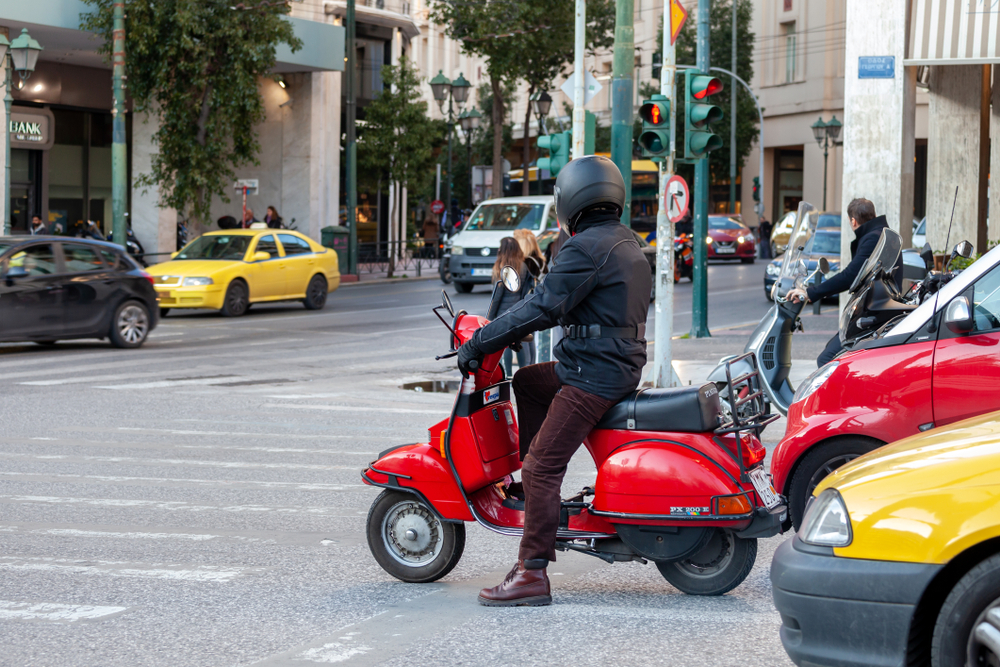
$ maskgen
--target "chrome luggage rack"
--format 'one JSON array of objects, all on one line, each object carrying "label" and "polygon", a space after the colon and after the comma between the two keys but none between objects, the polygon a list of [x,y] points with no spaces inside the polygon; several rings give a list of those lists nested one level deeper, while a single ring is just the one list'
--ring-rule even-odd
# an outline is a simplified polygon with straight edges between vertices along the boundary
[{"label": "chrome luggage rack", "polygon": [[[731,420],[724,423],[714,431],[720,435],[745,431],[753,431],[758,437],[765,427],[779,418],[779,414],[769,414],[761,384],[758,363],[754,352],[747,352],[730,360],[725,363],[730,405]],[[734,378],[732,374],[732,366],[747,359],[754,370]],[[740,399],[736,389],[745,385],[749,390],[748,394]],[[751,406],[750,414],[742,417],[740,408],[745,405]]]}]

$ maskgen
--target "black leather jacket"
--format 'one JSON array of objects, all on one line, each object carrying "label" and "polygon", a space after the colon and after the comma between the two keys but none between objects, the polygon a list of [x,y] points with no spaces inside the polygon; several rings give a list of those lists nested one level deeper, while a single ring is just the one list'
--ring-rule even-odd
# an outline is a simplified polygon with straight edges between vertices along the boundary
[{"label": "black leather jacket", "polygon": [[[852,257],[851,262],[841,271],[830,279],[818,285],[810,286],[807,290],[808,300],[814,302],[820,299],[848,290],[877,245],[883,229],[889,228],[885,216],[878,216],[858,227],[855,231],[856,238],[852,241],[850,246]],[[901,287],[902,275],[902,253],[897,261],[895,277],[897,287]]]},{"label": "black leather jacket", "polygon": [[[610,327],[625,327],[645,324],[648,312],[651,278],[649,266],[631,230],[621,225],[617,217],[609,213],[586,213],[579,224],[577,233],[563,244],[548,274],[530,297],[523,300],[497,319],[476,332],[470,343],[485,354],[494,352],[532,332],[546,329],[558,324],[600,325]],[[646,342],[644,338],[563,338],[555,348],[556,370],[562,382],[610,400],[620,399],[638,387],[646,360]]]}]

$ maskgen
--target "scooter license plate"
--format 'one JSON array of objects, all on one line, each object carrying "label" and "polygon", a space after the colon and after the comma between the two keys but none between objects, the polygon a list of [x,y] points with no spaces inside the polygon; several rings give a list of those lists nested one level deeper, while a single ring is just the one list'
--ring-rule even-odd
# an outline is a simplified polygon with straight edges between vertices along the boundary
[{"label": "scooter license plate", "polygon": [[748,472],[751,481],[755,489],[768,510],[772,509],[780,503],[780,498],[775,491],[771,483],[770,477],[766,472],[762,466]]}]

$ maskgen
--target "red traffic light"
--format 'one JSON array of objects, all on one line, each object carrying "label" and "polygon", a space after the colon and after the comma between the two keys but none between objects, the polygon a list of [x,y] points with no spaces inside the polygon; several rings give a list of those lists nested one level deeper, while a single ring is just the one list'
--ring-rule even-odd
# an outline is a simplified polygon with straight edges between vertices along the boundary
[{"label": "red traffic light", "polygon": [[640,108],[639,114],[644,124],[654,126],[660,126],[669,123],[668,110],[666,99],[661,99],[646,100]]},{"label": "red traffic light", "polygon": [[700,100],[715,94],[723,90],[723,84],[718,78],[705,76],[698,76],[694,78],[694,84],[692,92],[692,96],[696,99]]},{"label": "red traffic light", "polygon": [[649,118],[650,122],[655,125],[658,125],[663,121],[660,109],[658,105],[653,105],[650,111]]}]

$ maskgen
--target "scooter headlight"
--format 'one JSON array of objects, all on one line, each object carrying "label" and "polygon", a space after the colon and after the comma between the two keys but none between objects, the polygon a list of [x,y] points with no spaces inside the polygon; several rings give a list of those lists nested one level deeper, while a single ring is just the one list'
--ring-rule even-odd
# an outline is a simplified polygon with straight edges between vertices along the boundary
[{"label": "scooter headlight", "polygon": [[839,366],[839,362],[833,361],[815,371],[805,379],[796,391],[793,397],[793,403],[798,402],[807,398],[824,384]]},{"label": "scooter headlight", "polygon": [[798,534],[800,539],[808,544],[820,546],[839,547],[845,547],[851,544],[853,538],[851,520],[843,499],[837,490],[828,487],[808,505],[803,522]]}]

